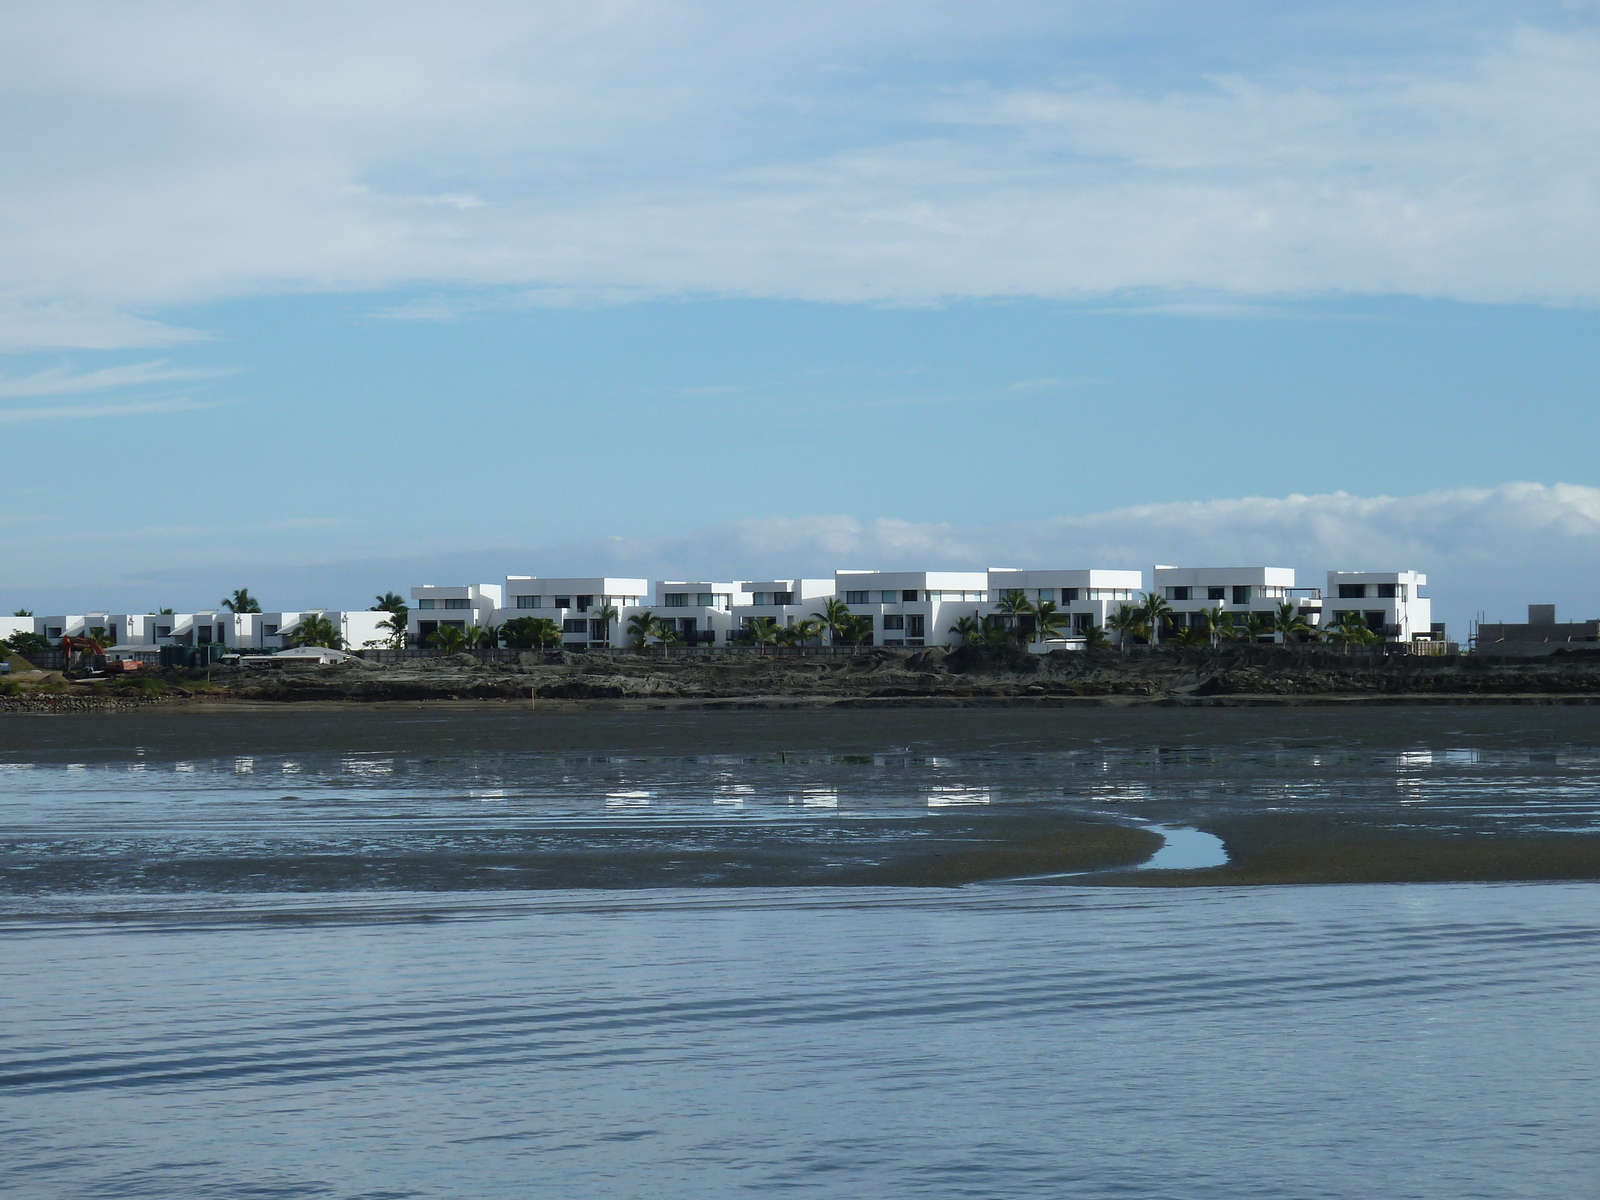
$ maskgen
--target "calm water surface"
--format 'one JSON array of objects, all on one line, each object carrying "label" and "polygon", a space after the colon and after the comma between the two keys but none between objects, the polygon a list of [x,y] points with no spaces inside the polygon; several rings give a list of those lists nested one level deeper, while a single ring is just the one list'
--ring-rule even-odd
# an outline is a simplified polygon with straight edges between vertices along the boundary
[{"label": "calm water surface", "polygon": [[[1594,1195],[1600,1162],[1600,891],[1588,884],[1391,886],[1160,891],[1003,884],[944,889],[698,887],[546,890],[496,886],[492,850],[560,845],[672,847],[748,833],[836,855],[843,837],[915,838],[1030,808],[1181,827],[1242,808],[1361,812],[1378,822],[1583,832],[1600,827],[1594,757],[1575,750],[1494,753],[1444,741],[1433,747],[1112,748],[1055,754],[675,755],[170,754],[10,756],[0,767],[0,1195],[24,1197],[868,1197],[1564,1197]],[[428,887],[371,886],[378,861],[405,863]]]}]

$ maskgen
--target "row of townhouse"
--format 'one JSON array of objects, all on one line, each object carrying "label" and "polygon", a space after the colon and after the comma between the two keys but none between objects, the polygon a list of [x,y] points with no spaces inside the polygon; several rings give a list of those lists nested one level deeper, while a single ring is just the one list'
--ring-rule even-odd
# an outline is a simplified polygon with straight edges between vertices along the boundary
[{"label": "row of townhouse", "polygon": [[[1128,570],[1028,570],[993,568],[985,572],[885,572],[841,569],[830,579],[801,578],[758,581],[648,581],[640,578],[507,576],[502,584],[413,587],[408,633],[412,645],[426,645],[443,625],[459,628],[498,626],[520,617],[545,617],[558,624],[566,647],[576,650],[623,641],[629,618],[645,610],[671,627],[684,645],[712,645],[743,641],[750,623],[765,617],[787,626],[815,616],[834,598],[871,622],[873,645],[919,647],[961,641],[954,628],[961,619],[995,616],[1006,594],[1019,591],[1029,602],[1051,601],[1065,616],[1069,636],[1091,626],[1104,629],[1117,607],[1138,602],[1144,591],[1143,572]],[[1290,568],[1188,568],[1156,566],[1151,588],[1171,606],[1175,628],[1200,622],[1202,610],[1221,608],[1242,625],[1251,612],[1276,617],[1281,604],[1292,603],[1310,627],[1335,623],[1348,611],[1385,639],[1400,641],[1443,639],[1444,629],[1431,623],[1431,602],[1419,593],[1427,578],[1415,572],[1328,572],[1326,589],[1297,586]],[[596,615],[609,606],[618,612],[613,622]]]},{"label": "row of townhouse", "polygon": [[292,612],[232,613],[225,610],[188,613],[129,614],[108,612],[0,618],[0,639],[22,632],[35,633],[54,643],[65,637],[94,638],[106,645],[111,658],[142,654],[164,647],[221,644],[233,649],[280,649],[290,646],[302,622],[316,617],[331,624],[350,650],[389,643],[390,631],[379,626],[391,617],[387,612],[314,609]]}]

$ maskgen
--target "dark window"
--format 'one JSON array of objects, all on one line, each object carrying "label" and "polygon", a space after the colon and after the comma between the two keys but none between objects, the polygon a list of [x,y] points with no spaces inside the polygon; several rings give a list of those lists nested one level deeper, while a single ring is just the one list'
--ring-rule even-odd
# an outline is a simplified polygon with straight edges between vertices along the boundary
[{"label": "dark window", "polygon": [[1172,593],[1172,599],[1175,601],[1189,601],[1190,597],[1191,587],[1175,587],[1171,589]]},{"label": "dark window", "polygon": [[520,596],[516,597],[516,607],[520,609],[536,609],[541,607],[542,596],[534,595],[536,596]]},{"label": "dark window", "polygon": [[439,625],[438,621],[420,621],[418,624],[418,637],[426,644],[433,635],[437,632]]},{"label": "dark window", "polygon": [[860,591],[846,591],[845,596],[845,601],[847,605],[868,603],[868,592],[864,590]]},{"label": "dark window", "polygon": [[464,621],[449,620],[441,622],[442,626],[451,628],[465,632],[466,625]]},{"label": "dark window", "polygon": [[1366,594],[1366,588],[1364,584],[1338,584],[1338,590],[1339,598],[1343,599],[1352,598],[1364,598]]},{"label": "dark window", "polygon": [[584,595],[580,594],[577,598],[577,608],[581,611],[585,611],[592,606],[594,598],[593,595]]},{"label": "dark window", "polygon": [[1392,599],[1396,598],[1396,584],[1377,584],[1377,598]]},{"label": "dark window", "polygon": [[[170,626],[156,626],[156,638],[169,637],[172,631]],[[59,637],[61,632],[60,629],[51,629],[50,636],[55,637]]]},{"label": "dark window", "polygon": [[1224,601],[1226,598],[1226,589],[1223,587],[1207,587],[1207,599],[1210,601]]},{"label": "dark window", "polygon": [[894,630],[903,630],[905,627],[905,620],[904,615],[886,614],[883,619],[883,627],[885,631]]},{"label": "dark window", "polygon": [[1077,613],[1072,615],[1073,629],[1080,632],[1089,628],[1093,623],[1093,614],[1087,613]]},{"label": "dark window", "polygon": [[444,609],[455,610],[462,610],[470,608],[470,600],[462,598],[455,598],[453,599],[445,599],[442,606]]},{"label": "dark window", "polygon": [[920,639],[925,636],[925,618],[923,614],[907,614],[906,619],[906,633],[908,638]]},{"label": "dark window", "polygon": [[1368,611],[1363,614],[1369,629],[1376,633],[1382,634],[1386,628],[1386,614],[1381,611]]},{"label": "dark window", "polygon": [[274,636],[278,634],[280,627],[276,624],[264,624],[262,633],[266,636]]},{"label": "dark window", "polygon": [[566,609],[571,607],[571,598],[567,596],[557,596],[555,599],[555,608]]},{"label": "dark window", "polygon": [[698,624],[698,618],[683,618],[678,621],[679,631],[686,634],[692,634],[697,630]]},{"label": "dark window", "polygon": [[209,644],[212,640],[212,626],[208,625],[196,626],[196,640],[198,644]]},{"label": "dark window", "polygon": [[572,633],[587,634],[589,622],[582,618],[563,619],[562,630],[564,634]]},{"label": "dark window", "polygon": [[1235,604],[1246,604],[1250,602],[1251,596],[1251,588],[1247,585],[1235,585],[1232,589],[1232,602]]},{"label": "dark window", "polygon": [[794,603],[794,593],[791,591],[773,592],[771,603],[778,605],[790,605]]},{"label": "dark window", "polygon": [[599,620],[590,620],[589,625],[589,636],[592,641],[606,641],[610,635],[606,622]]},{"label": "dark window", "polygon": [[901,598],[902,602],[914,602],[918,600],[919,592],[915,589],[907,589],[901,591]]},{"label": "dark window", "polygon": [[666,594],[664,598],[664,605],[667,607],[685,607],[689,606],[688,594],[684,593],[678,594]]},{"label": "dark window", "polygon": [[1080,597],[1080,589],[1074,588],[1062,589],[1062,603],[1064,604],[1078,601]]}]

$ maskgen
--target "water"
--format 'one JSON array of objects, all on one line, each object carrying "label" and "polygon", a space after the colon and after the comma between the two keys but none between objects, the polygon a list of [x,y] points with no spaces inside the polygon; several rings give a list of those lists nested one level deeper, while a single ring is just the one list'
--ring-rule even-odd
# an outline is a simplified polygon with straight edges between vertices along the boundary
[{"label": "water", "polygon": [[[1399,748],[1342,737],[1298,744],[1105,743],[1062,750],[768,754],[286,748],[242,754],[208,743],[198,722],[175,738],[125,738],[112,748],[0,747],[0,1193],[8,1197],[1245,1197],[1566,1197],[1592,1194],[1600,1119],[1600,892],[1590,883],[1404,885],[1154,890],[997,881],[956,888],[739,886],[750,865],[803,882],[815,864],[1028,831],[1028,814],[1160,829],[1152,868],[1183,871],[1217,860],[1208,822],[1269,808],[1487,836],[1600,829],[1596,759],[1571,739],[1547,751],[1443,731]],[[522,886],[525,859],[554,855],[613,863],[622,886]]]}]

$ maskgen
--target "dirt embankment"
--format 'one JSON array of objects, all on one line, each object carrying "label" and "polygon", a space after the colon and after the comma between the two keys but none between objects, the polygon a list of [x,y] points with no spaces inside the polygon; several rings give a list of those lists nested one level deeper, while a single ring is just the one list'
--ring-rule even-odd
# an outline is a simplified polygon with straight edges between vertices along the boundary
[{"label": "dirt embankment", "polygon": [[56,679],[0,696],[0,711],[71,711],[133,707],[198,699],[249,702],[503,700],[655,707],[912,706],[1055,706],[1151,704],[1210,706],[1339,703],[1600,703],[1600,654],[1564,653],[1528,662],[1500,662],[1469,657],[1402,656],[1384,659],[1251,647],[1223,651],[1063,652],[1035,656],[1007,646],[905,651],[880,648],[840,657],[724,656],[662,659],[647,655],[522,654],[512,663],[484,663],[467,654],[381,665],[357,660],[327,667],[213,667],[209,671],[155,673],[121,682],[74,683]]}]

